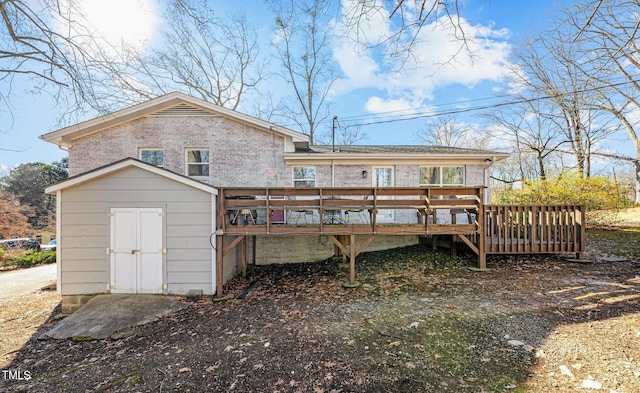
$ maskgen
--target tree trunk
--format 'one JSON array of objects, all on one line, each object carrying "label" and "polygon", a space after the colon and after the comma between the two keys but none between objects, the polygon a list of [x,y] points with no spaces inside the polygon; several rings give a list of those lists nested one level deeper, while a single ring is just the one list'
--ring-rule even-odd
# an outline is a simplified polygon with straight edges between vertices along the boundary
[{"label": "tree trunk", "polygon": [[634,164],[635,168],[635,203],[640,203],[640,161],[635,160]]}]

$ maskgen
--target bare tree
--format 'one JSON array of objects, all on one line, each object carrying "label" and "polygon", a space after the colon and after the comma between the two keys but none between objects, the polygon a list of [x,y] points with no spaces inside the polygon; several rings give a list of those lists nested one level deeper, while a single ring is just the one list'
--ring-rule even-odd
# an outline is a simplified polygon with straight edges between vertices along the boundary
[{"label": "bare tree", "polygon": [[[387,0],[367,1],[358,0],[345,2],[344,21],[348,34],[358,42],[375,46],[385,46],[387,56],[394,58],[406,58],[411,57],[422,30],[440,22],[445,22],[454,28],[453,41],[457,41],[459,45],[456,55],[469,48],[468,43],[469,38],[465,32],[461,17],[462,9],[466,3],[458,0]],[[635,0],[614,1],[610,0],[583,0],[581,7],[585,15],[581,20],[577,30],[566,39],[577,40],[592,26],[597,25],[600,17],[608,11],[604,10],[617,3],[623,7],[638,4]],[[376,19],[387,19],[393,27],[388,32],[372,32],[370,28],[371,22]],[[633,41],[638,35],[639,29],[635,28],[627,38]],[[626,13],[630,17],[636,13]],[[637,19],[636,24],[640,23]]]},{"label": "bare tree", "polygon": [[574,29],[574,42],[581,44],[583,61],[579,64],[580,70],[587,79],[588,86],[598,95],[595,107],[611,115],[627,133],[629,139],[634,147],[634,156],[626,156],[616,153],[598,152],[597,155],[633,163],[635,170],[635,201],[640,203],[640,129],[637,120],[637,113],[640,108],[640,83],[637,77],[637,71],[640,67],[640,59],[637,55],[640,51],[637,40],[638,32],[640,28],[640,20],[637,16],[640,12],[640,2],[633,0],[614,1],[606,0],[591,0],[565,10],[563,18],[569,29]]},{"label": "bare tree", "polygon": [[514,160],[511,164],[518,170],[512,171],[507,181],[520,181],[536,179],[546,179],[550,167],[555,162],[554,157],[560,154],[558,150],[565,142],[564,134],[556,126],[553,120],[548,117],[541,108],[544,103],[537,100],[530,100],[522,99],[520,105],[503,106],[500,110],[489,113],[485,115],[499,131],[504,136],[503,140],[507,141],[512,147]]},{"label": "bare tree", "polygon": [[334,61],[332,57],[331,46],[332,34],[327,15],[331,5],[330,0],[290,0],[281,4],[276,10],[276,27],[277,31],[274,46],[277,57],[284,71],[282,76],[293,92],[293,98],[291,103],[284,102],[285,110],[281,115],[297,123],[303,132],[309,134],[311,143],[315,143],[315,132],[318,124],[330,116],[326,100],[332,85],[337,78],[334,68]]},{"label": "bare tree", "polygon": [[523,49],[515,54],[520,62],[514,73],[516,81],[523,88],[528,90],[531,98],[542,97],[550,103],[544,107],[546,117],[554,122],[556,127],[564,134],[567,148],[575,157],[577,170],[583,176],[590,177],[591,167],[591,154],[595,146],[611,134],[612,130],[604,127],[594,127],[596,114],[594,110],[595,98],[593,92],[586,88],[586,77],[580,70],[581,55],[575,43],[567,42],[563,39],[568,33],[561,25],[529,41]]},{"label": "bare tree", "polygon": [[470,125],[460,121],[454,117],[439,117],[434,122],[419,130],[415,134],[416,138],[425,144],[432,145],[454,147],[470,147],[478,149],[486,149],[490,142],[490,135],[482,130],[474,128]]},{"label": "bare tree", "polygon": [[46,88],[58,101],[59,109],[74,110],[85,104],[95,106],[96,102],[93,98],[90,66],[95,60],[95,48],[100,46],[90,29],[75,18],[81,13],[76,1],[44,0],[34,1],[0,0],[0,15],[2,19],[0,26],[0,80],[10,88],[0,94],[0,102],[9,106],[12,87],[15,79],[21,76],[28,78],[33,90],[41,91]]},{"label": "bare tree", "polygon": [[[412,52],[419,40],[420,32],[429,25],[444,20],[453,26],[453,41],[457,41],[459,45],[456,54],[468,48],[467,43],[467,37],[461,23],[460,9],[458,0],[383,0],[381,1],[354,1],[344,2],[345,6],[343,13],[346,32],[359,43],[374,47],[384,46],[386,55],[390,58],[405,60],[412,56]],[[377,19],[387,19],[393,27],[384,32],[376,31],[373,38],[370,26],[371,21]]]},{"label": "bare tree", "polygon": [[105,62],[100,82],[103,94],[102,101],[113,105],[132,104],[177,90],[227,108],[236,110],[246,95],[250,95],[264,79],[265,63],[259,53],[258,34],[242,14],[217,16],[204,0],[192,1],[171,0],[167,6],[167,19],[169,23],[161,38],[162,44],[151,50],[144,50],[131,46],[125,47],[117,61]]},{"label": "bare tree", "polygon": [[318,135],[317,144],[343,146],[350,146],[355,145],[367,139],[366,134],[362,131],[360,126],[344,125],[341,124],[336,117],[335,125],[335,129],[333,129],[333,123],[331,128],[327,128],[322,134]]}]

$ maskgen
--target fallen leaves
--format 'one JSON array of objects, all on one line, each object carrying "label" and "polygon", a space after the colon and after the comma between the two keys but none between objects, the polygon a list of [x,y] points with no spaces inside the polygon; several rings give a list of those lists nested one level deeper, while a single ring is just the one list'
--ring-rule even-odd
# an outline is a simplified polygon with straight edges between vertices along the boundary
[{"label": "fallen leaves", "polygon": [[[623,360],[640,358],[635,344],[640,334],[631,317],[637,313],[637,298],[625,298],[615,303],[598,303],[598,316],[574,308],[580,294],[602,291],[584,280],[625,283],[626,287],[613,285],[617,296],[638,294],[637,285],[628,285],[638,273],[619,264],[608,266],[573,266],[554,259],[515,257],[510,261],[488,260],[497,267],[480,278],[443,257],[418,256],[418,248],[408,261],[401,260],[402,252],[385,253],[387,259],[366,253],[358,263],[358,278],[365,281],[364,289],[346,292],[338,286],[347,274],[327,264],[278,267],[256,267],[255,271],[267,277],[243,300],[215,303],[204,299],[178,315],[159,321],[166,325],[165,332],[144,337],[92,343],[28,342],[15,364],[32,369],[37,376],[25,390],[59,392],[70,386],[79,391],[90,391],[104,381],[125,381],[130,391],[280,391],[325,393],[379,391],[415,392],[424,390],[465,392],[496,391],[524,380],[535,384],[530,391],[555,391],[546,378],[560,384],[563,392],[576,388],[591,375],[606,389],[616,389],[608,384],[614,378],[630,392],[640,377],[637,362]],[[545,349],[545,358],[536,357],[539,351],[505,350],[507,334]],[[574,365],[575,338],[583,336],[579,349],[600,345],[609,339],[616,347],[581,355],[581,369]],[[558,370],[558,364],[566,364],[575,375],[574,386],[562,385],[564,376]],[[227,287],[232,291],[246,284],[239,278]],[[552,293],[559,289],[581,285],[584,289]],[[142,367],[139,377],[127,377],[135,367]],[[553,314],[556,305],[563,305],[564,314]],[[611,378],[604,380],[601,370],[606,367]],[[580,326],[586,317],[592,325]],[[552,270],[554,264],[563,269]],[[278,277],[287,268],[288,274]],[[564,356],[562,363],[553,363]]]}]

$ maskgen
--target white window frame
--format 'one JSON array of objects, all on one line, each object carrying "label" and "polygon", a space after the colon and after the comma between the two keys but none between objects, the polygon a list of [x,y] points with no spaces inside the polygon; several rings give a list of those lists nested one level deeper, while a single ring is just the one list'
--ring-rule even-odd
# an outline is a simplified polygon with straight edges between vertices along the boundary
[{"label": "white window frame", "polygon": [[[389,175],[388,184],[384,187],[395,187],[395,166],[373,166],[371,176],[372,183],[372,187],[378,187],[377,180],[376,172],[380,170],[388,171]],[[376,213],[376,222],[390,222],[395,220],[396,214],[395,209],[378,209]],[[377,198],[384,199],[395,199],[391,196],[380,196]]]},{"label": "white window frame", "polygon": [[[420,171],[419,175],[420,177],[419,181],[421,187],[436,186],[434,187],[453,186],[465,186],[465,169],[466,169],[464,165],[460,166],[448,165],[450,166],[425,165],[420,165]],[[443,183],[443,168],[460,168],[462,171],[461,178],[462,182],[458,184],[448,183]],[[423,178],[422,171],[427,168],[439,168],[439,181],[436,183],[423,183]]]},{"label": "white window frame", "polygon": [[[138,159],[142,161],[151,165],[155,165],[162,168],[164,167],[164,150],[161,148],[140,148],[139,150]],[[159,165],[145,161],[142,156],[143,152],[147,152],[145,151],[158,151],[162,152],[162,163]]]},{"label": "white window frame", "polygon": [[[317,171],[315,166],[293,166],[292,169],[292,184],[294,188],[301,188],[305,187],[310,188],[315,188],[317,179]],[[304,173],[306,176],[307,170],[313,170],[313,177],[296,178],[296,168],[303,168],[304,170],[303,175]],[[313,182],[313,186],[296,186],[297,182]]]},{"label": "white window frame", "polygon": [[[185,172],[186,176],[192,177],[205,178],[209,177],[211,173],[210,170],[210,166],[211,154],[210,149],[206,148],[186,148],[185,151]],[[207,151],[207,162],[189,162],[189,151]],[[191,175],[189,169],[191,165],[206,166],[207,168],[207,175]]]}]

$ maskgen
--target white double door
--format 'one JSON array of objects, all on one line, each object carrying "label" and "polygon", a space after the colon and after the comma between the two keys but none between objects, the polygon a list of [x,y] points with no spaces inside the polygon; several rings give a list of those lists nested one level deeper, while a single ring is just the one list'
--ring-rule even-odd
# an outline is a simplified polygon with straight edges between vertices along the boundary
[{"label": "white double door", "polygon": [[111,222],[111,246],[109,251],[111,256],[111,293],[162,293],[163,287],[163,271],[162,267],[163,243],[163,213],[161,208],[111,208]]}]

